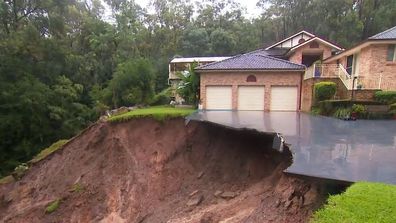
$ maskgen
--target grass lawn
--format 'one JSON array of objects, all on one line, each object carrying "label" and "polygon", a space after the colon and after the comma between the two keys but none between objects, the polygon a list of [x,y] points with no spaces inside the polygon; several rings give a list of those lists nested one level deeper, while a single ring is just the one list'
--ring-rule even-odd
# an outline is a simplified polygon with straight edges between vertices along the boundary
[{"label": "grass lawn", "polygon": [[343,193],[338,195],[330,196],[326,205],[315,213],[312,220],[313,223],[344,222],[352,223],[387,222],[396,222],[396,186],[379,183],[374,183],[360,182],[354,184]]},{"label": "grass lawn", "polygon": [[157,107],[152,107],[133,110],[129,112],[115,116],[109,118],[108,121],[113,122],[121,122],[129,120],[134,118],[147,117],[152,117],[157,120],[161,121],[167,118],[180,117],[184,117],[189,115],[195,111],[197,111],[195,109],[187,108],[177,108],[166,106],[155,106]]},{"label": "grass lawn", "polygon": [[69,141],[67,140],[60,140],[54,143],[50,146],[49,147],[44,149],[40,151],[40,153],[36,155],[33,159],[28,162],[31,163],[36,163],[40,161],[49,155],[57,150],[66,143]]}]

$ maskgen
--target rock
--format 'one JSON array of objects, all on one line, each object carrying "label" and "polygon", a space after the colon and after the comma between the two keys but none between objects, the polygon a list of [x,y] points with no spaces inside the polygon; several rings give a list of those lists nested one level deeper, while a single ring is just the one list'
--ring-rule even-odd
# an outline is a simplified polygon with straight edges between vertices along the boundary
[{"label": "rock", "polygon": [[237,196],[239,195],[235,192],[227,191],[228,192],[223,192],[220,196],[225,199],[231,199],[236,197]]},{"label": "rock", "polygon": [[279,199],[278,199],[275,204],[275,207],[278,208],[280,206],[281,202]]},{"label": "rock", "polygon": [[315,189],[313,188],[311,188],[304,196],[304,203],[301,205],[310,205],[314,203],[317,199],[318,195]]},{"label": "rock", "polygon": [[193,198],[192,198],[187,202],[187,206],[189,206],[190,207],[199,205],[202,201],[203,200],[203,196],[202,195],[198,195],[200,196],[197,196]]},{"label": "rock", "polygon": [[215,190],[214,196],[219,197],[223,192],[224,191],[218,190],[216,192]]},{"label": "rock", "polygon": [[293,201],[291,200],[287,200],[285,203],[285,208],[288,208],[286,209],[290,208],[293,203]]},{"label": "rock", "polygon": [[188,195],[191,197],[198,193],[199,191],[200,190],[196,190],[191,193]]},{"label": "rock", "polygon": [[197,179],[200,179],[204,174],[204,172],[202,171],[197,175]]}]

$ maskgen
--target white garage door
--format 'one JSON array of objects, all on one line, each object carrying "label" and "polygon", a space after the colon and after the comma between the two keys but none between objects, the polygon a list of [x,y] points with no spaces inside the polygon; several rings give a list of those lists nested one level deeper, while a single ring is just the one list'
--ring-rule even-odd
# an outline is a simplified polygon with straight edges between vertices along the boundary
[{"label": "white garage door", "polygon": [[275,87],[271,87],[271,97],[270,110],[275,111],[295,111],[297,110],[298,100],[298,88],[296,87],[282,86],[277,86]]},{"label": "white garage door", "polygon": [[232,108],[232,90],[231,86],[207,86],[206,89],[206,109],[213,110],[231,110]]},{"label": "white garage door", "polygon": [[264,86],[239,86],[238,89],[238,110],[264,110]]}]

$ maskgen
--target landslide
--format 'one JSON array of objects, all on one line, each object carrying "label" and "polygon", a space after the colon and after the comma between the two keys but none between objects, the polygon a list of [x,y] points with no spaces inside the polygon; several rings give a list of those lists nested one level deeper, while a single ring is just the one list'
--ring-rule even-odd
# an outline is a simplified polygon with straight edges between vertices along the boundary
[{"label": "landslide", "polygon": [[[0,186],[0,222],[130,222],[134,223],[187,222],[306,222],[314,209],[320,206],[324,200],[322,184],[316,181],[288,176],[282,172],[293,161],[290,152],[279,153],[271,148],[273,137],[248,130],[238,131],[206,123],[191,122],[186,126],[182,118],[172,119],[160,122],[147,118],[141,118],[122,123],[97,123],[72,140],[55,153],[33,166],[22,179],[14,183]],[[52,213],[46,213],[46,208],[55,200],[59,200],[59,204]]]}]

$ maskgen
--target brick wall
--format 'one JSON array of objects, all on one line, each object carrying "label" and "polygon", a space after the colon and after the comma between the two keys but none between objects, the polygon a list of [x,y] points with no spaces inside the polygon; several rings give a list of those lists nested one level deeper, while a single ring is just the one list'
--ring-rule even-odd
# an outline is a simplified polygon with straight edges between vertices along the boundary
[{"label": "brick wall", "polygon": [[[264,110],[270,110],[271,86],[298,86],[298,99],[300,102],[300,84],[302,76],[302,72],[250,72],[242,71],[240,72],[204,72],[200,74],[200,96],[202,105],[205,110],[206,108],[206,86],[219,86],[223,85],[232,86],[232,107],[235,111],[238,107],[238,86],[265,86],[265,104]],[[250,75],[255,75],[258,82],[246,82],[246,78]]]},{"label": "brick wall", "polygon": [[[361,89],[363,90],[355,90],[354,93],[354,99],[357,100],[361,100],[365,101],[369,100],[370,101],[374,100],[374,98],[375,92],[378,90],[365,90]],[[350,93],[351,95],[351,90]]]},{"label": "brick wall", "polygon": [[350,91],[349,93],[345,86],[339,78],[309,78],[311,79],[304,80],[302,86],[302,90],[301,109],[302,111],[309,112],[314,103],[314,84],[320,82],[326,81],[330,81],[336,83],[337,85],[337,91],[335,97],[334,95],[334,99],[345,99],[350,98]]},{"label": "brick wall", "polygon": [[306,52],[315,53],[323,53],[323,59],[325,59],[331,56],[331,52],[332,48],[318,42],[319,44],[319,48],[310,48],[310,43],[308,43],[305,45],[295,50],[293,54],[290,56],[289,61],[300,64],[302,63],[302,59],[303,53],[308,53]]}]

